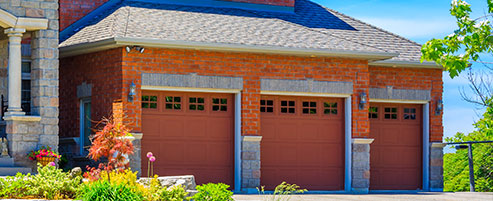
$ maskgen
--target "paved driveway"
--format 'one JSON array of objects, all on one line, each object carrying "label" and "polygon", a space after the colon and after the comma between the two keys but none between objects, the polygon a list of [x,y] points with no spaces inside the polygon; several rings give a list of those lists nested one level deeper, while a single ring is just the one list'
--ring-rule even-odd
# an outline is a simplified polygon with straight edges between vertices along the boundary
[{"label": "paved driveway", "polygon": [[[456,193],[427,193],[405,194],[379,194],[357,195],[334,194],[314,195],[308,195],[310,194],[302,195],[296,195],[291,197],[290,201],[493,201],[493,193],[479,193],[461,192]],[[268,199],[263,199],[263,197],[258,195],[234,195],[234,199],[237,201],[268,201]]]}]

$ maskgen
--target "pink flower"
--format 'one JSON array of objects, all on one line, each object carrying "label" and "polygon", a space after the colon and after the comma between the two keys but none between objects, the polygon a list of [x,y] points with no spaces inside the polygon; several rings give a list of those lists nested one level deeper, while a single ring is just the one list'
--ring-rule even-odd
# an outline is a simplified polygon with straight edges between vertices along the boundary
[{"label": "pink flower", "polygon": [[146,156],[149,158],[153,156],[153,153],[152,152],[148,152]]},{"label": "pink flower", "polygon": [[47,165],[52,166],[56,166],[55,162],[51,162]]},{"label": "pink flower", "polygon": [[149,159],[149,161],[153,162],[157,159],[153,156],[151,156]]}]

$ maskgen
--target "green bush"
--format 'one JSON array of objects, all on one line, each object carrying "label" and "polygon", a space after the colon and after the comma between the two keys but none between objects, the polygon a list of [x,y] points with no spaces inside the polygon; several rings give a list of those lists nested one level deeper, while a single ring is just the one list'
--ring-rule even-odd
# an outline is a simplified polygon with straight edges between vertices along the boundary
[{"label": "green bush", "polygon": [[92,182],[83,185],[79,194],[78,199],[85,201],[141,201],[145,200],[143,193],[134,186],[128,185],[122,183],[116,184],[118,183],[111,183],[105,180],[102,181]]},{"label": "green bush", "polygon": [[31,174],[25,175],[19,173],[15,176],[7,177],[4,179],[0,178],[0,199],[5,198],[14,198],[12,199],[28,197],[29,193],[30,192],[28,192],[30,188],[28,184],[28,180],[31,178]]},{"label": "green bush", "polygon": [[233,201],[232,197],[233,193],[227,189],[230,188],[228,187],[230,186],[222,183],[215,184],[214,183],[210,183],[206,184],[200,185],[196,187],[198,193],[191,198],[195,201]]},{"label": "green bush", "polygon": [[159,201],[183,201],[187,195],[187,193],[184,188],[180,185],[178,186],[174,186],[168,189],[164,188],[161,189],[157,192],[157,196]]},{"label": "green bush", "polygon": [[0,198],[32,198],[55,199],[71,199],[75,197],[81,182],[81,178],[79,177],[72,178],[68,173],[62,171],[62,170],[52,166],[38,166],[38,175],[33,175],[29,174],[25,175],[19,173],[14,177],[8,177],[5,179],[0,179]]}]

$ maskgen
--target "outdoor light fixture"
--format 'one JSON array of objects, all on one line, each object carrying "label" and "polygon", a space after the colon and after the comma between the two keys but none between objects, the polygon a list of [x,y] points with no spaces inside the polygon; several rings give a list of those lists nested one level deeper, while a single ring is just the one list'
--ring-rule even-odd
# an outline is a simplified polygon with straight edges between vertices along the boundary
[{"label": "outdoor light fixture", "polygon": [[128,100],[129,102],[133,102],[134,98],[135,95],[136,97],[136,84],[135,86],[134,82],[132,82],[129,88]]},{"label": "outdoor light fixture", "polygon": [[362,110],[367,102],[367,94],[365,92],[361,92],[363,93],[360,93],[360,96],[359,109]]},{"label": "outdoor light fixture", "polygon": [[442,100],[438,100],[436,104],[436,112],[435,110],[436,115],[440,115],[443,109],[443,102]]},{"label": "outdoor light fixture", "polygon": [[126,46],[125,48],[128,53],[130,53],[133,48],[139,52],[142,53],[145,51],[145,48],[140,46]]}]

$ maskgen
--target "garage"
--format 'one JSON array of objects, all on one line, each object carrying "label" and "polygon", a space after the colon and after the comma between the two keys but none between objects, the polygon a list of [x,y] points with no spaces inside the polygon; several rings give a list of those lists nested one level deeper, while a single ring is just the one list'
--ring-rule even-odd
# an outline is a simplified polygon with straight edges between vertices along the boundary
[{"label": "garage", "polygon": [[157,159],[154,165],[154,173],[160,176],[183,175],[195,175],[197,184],[212,182],[217,183],[221,182],[230,185],[233,189],[234,179],[234,94],[193,93],[165,92],[144,91],[142,98],[142,128],[144,135],[142,142],[142,169],[143,175],[147,175],[147,152],[153,152]]},{"label": "garage", "polygon": [[343,99],[279,96],[261,96],[261,135],[263,136],[261,144],[261,185],[270,190],[274,189],[277,185],[284,181],[298,185],[309,190],[344,190],[344,110]]},{"label": "garage", "polygon": [[380,103],[380,104],[372,103],[370,106],[369,119],[370,117],[370,137],[374,139],[370,149],[370,165],[371,171],[370,186],[370,190],[411,190],[422,189],[422,105]]}]

